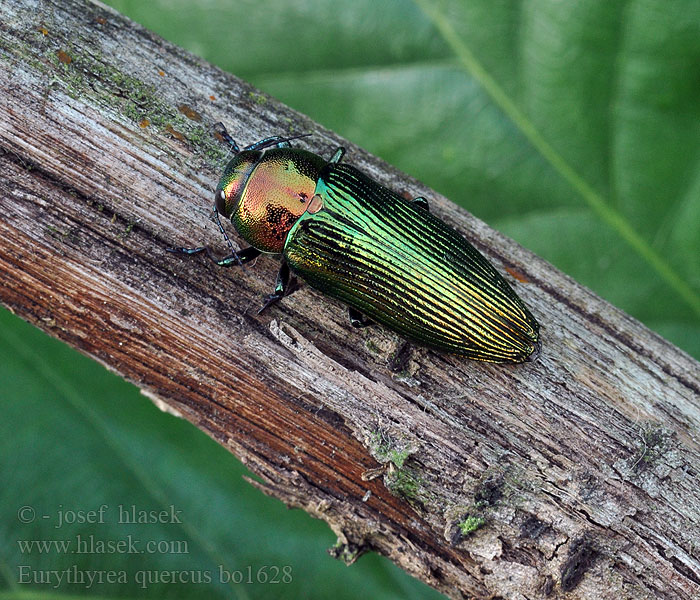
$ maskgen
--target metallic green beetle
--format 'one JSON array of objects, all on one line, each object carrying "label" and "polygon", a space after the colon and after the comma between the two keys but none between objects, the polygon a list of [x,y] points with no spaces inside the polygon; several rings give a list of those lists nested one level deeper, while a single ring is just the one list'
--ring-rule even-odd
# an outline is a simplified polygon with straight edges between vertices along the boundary
[{"label": "metallic green beetle", "polygon": [[[267,296],[260,312],[295,289],[289,270],[311,286],[348,305],[351,323],[357,327],[376,321],[409,340],[431,348],[489,362],[522,362],[531,359],[539,347],[539,324],[501,275],[462,235],[429,212],[425,198],[408,201],[347,164],[339,163],[345,151],[340,147],[329,161],[311,152],[289,147],[290,138],[270,137],[240,149],[220,123],[217,130],[236,153],[227,166],[216,190],[214,214],[231,252],[221,260],[214,257],[208,247],[173,248],[169,251],[192,255],[204,252],[219,266],[241,265],[264,253],[282,254],[283,260],[274,293]],[[251,247],[235,252],[218,218],[219,214],[228,218]]]}]

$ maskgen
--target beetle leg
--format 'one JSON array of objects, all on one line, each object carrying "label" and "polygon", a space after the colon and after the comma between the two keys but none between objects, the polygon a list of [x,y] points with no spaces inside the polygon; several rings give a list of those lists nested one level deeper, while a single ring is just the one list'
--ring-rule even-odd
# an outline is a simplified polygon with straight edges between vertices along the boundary
[{"label": "beetle leg", "polygon": [[211,252],[207,252],[208,256],[219,266],[225,266],[223,267],[242,265],[256,258],[262,254],[261,251],[251,246],[240,251],[236,252],[218,260],[212,256]]},{"label": "beetle leg", "polygon": [[278,274],[274,293],[265,296],[263,305],[259,310],[257,314],[260,314],[273,304],[279,301],[286,296],[290,295],[298,289],[297,280],[295,276],[290,276],[290,270],[285,260],[282,264]]},{"label": "beetle leg", "polygon": [[293,138],[285,138],[281,136],[273,136],[262,139],[241,149],[237,143],[228,132],[222,122],[218,122],[214,127],[215,131],[222,137],[224,141],[230,145],[233,151],[237,154],[242,151],[253,150],[258,150],[272,146],[285,147],[289,147],[289,139],[295,139]]},{"label": "beetle leg", "polygon": [[271,136],[266,138],[265,138],[258,141],[245,147],[244,150],[257,150],[268,147],[272,146],[283,147],[289,147],[290,145],[288,139],[281,136]]},{"label": "beetle leg", "polygon": [[345,153],[345,148],[341,147],[338,147],[329,161],[329,163],[338,163],[343,157]]},{"label": "beetle leg", "polygon": [[312,134],[303,134],[289,137],[277,136],[271,136],[258,141],[243,148],[242,150],[220,121],[213,126],[215,132],[222,137],[224,141],[230,145],[233,151],[237,154],[244,150],[259,150],[275,146],[281,148],[290,146],[289,141],[297,139],[311,135]]},{"label": "beetle leg", "polygon": [[430,210],[429,204],[426,198],[422,197],[416,197],[413,201],[414,204],[418,207],[429,212]]},{"label": "beetle leg", "polygon": [[213,129],[222,137],[224,141],[230,145],[233,151],[237,154],[241,151],[239,146],[228,132],[222,122],[219,122],[214,125]]},{"label": "beetle leg", "polygon": [[187,255],[196,255],[204,252],[211,261],[219,266],[226,267],[236,265],[241,265],[258,257],[262,252],[252,246],[219,259],[216,258],[211,250],[208,246],[190,248],[182,247],[167,248],[168,252]]},{"label": "beetle leg", "polygon": [[355,309],[351,307],[348,307],[348,313],[350,322],[353,327],[358,328],[362,328],[367,326],[373,324],[373,322],[360,312]]},{"label": "beetle leg", "polygon": [[294,136],[287,137],[279,136],[273,136],[265,138],[247,146],[242,150],[260,150],[274,146],[279,148],[290,147],[289,141],[309,136],[312,134],[301,134]]}]

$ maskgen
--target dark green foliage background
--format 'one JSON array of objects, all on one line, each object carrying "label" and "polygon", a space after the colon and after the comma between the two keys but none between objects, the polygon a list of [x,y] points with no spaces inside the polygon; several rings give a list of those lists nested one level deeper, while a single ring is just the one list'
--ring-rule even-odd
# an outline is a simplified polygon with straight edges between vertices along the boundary
[{"label": "dark green foliage background", "polygon": [[[420,179],[545,258],[695,356],[700,356],[700,6],[696,0],[583,0],[579,2],[490,0],[404,0],[335,2],[316,0],[154,0],[109,2],[149,28],[234,73]],[[357,598],[423,598],[433,593],[379,557],[365,557],[349,570],[324,554],[335,538],[325,525],[262,495],[240,480],[243,468],[224,450],[189,425],[159,412],[129,385],[0,310],[0,512],[0,599],[29,597],[17,582],[19,564],[41,569],[127,569],[131,579],[137,570],[199,569],[211,571],[292,565],[294,580],[289,586],[154,585],[145,590],[135,586],[38,586],[31,598],[103,595],[114,597]],[[54,527],[56,521],[20,524],[16,511],[26,504],[49,516],[60,510],[97,509],[102,503],[154,509],[173,504],[182,511],[183,524],[127,527],[113,523]],[[105,539],[188,540],[190,554],[100,555],[21,554],[18,539],[70,539],[79,533]]]}]

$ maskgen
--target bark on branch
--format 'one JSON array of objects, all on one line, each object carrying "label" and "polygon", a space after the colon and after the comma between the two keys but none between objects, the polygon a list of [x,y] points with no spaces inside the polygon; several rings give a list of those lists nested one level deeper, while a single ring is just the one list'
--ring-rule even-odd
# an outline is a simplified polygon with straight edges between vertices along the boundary
[{"label": "bark on branch", "polygon": [[[236,454],[265,482],[262,490],[327,521],[343,543],[337,553],[350,562],[365,550],[379,551],[416,576],[453,597],[700,598],[700,412],[698,363],[542,260],[417,183],[233,77],[167,43],[102,6],[83,0],[17,0],[0,4],[0,283],[0,300],[19,315],[112,368],[182,414]],[[382,328],[349,329],[344,308],[307,288],[258,317],[259,299],[273,287],[277,261],[264,257],[245,271],[219,269],[203,260],[175,258],[164,251],[169,246],[203,242],[224,249],[215,226],[208,219],[213,186],[225,159],[225,148],[211,136],[210,126],[223,120],[236,139],[246,143],[271,134],[315,132],[299,144],[327,156],[339,142],[349,147],[348,160],[396,191],[429,197],[434,211],[469,237],[508,277],[542,324],[543,351],[537,363],[495,367],[423,350],[414,351],[400,376],[385,366],[400,341]]]}]

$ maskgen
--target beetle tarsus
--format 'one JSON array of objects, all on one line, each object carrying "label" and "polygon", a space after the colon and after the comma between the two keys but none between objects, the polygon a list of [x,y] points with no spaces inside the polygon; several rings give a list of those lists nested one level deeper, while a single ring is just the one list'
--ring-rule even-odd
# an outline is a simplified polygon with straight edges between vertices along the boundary
[{"label": "beetle tarsus", "polygon": [[351,325],[356,328],[363,328],[374,323],[359,311],[351,307],[348,307],[348,314]]},{"label": "beetle tarsus", "polygon": [[257,314],[260,314],[272,305],[278,302],[283,298],[292,294],[299,288],[296,276],[290,276],[290,271],[286,262],[283,262],[279,271],[274,292],[264,297],[264,305],[259,309]]},{"label": "beetle tarsus", "polygon": [[257,312],[258,316],[259,315],[272,305],[280,301],[284,296],[284,294],[273,293],[268,295],[264,297],[264,301],[263,305]]},{"label": "beetle tarsus", "polygon": [[261,251],[251,246],[220,259],[216,259],[211,252],[207,253],[212,261],[219,266],[243,266],[244,264],[253,260],[262,254]]},{"label": "beetle tarsus", "polygon": [[235,252],[223,258],[217,258],[208,246],[203,246],[194,248],[180,247],[167,248],[168,252],[190,256],[202,253],[206,253],[207,257],[216,265],[225,267],[232,266],[241,266],[245,263],[257,258],[262,252],[253,247],[246,248],[239,252]]},{"label": "beetle tarsus", "polygon": [[204,247],[195,247],[191,248],[185,247],[170,247],[166,248],[166,251],[171,253],[189,255],[195,255],[206,251],[208,247],[202,246]]}]

